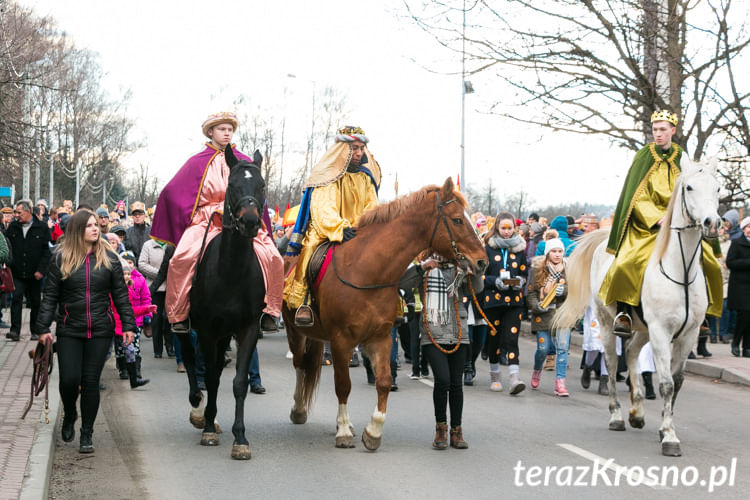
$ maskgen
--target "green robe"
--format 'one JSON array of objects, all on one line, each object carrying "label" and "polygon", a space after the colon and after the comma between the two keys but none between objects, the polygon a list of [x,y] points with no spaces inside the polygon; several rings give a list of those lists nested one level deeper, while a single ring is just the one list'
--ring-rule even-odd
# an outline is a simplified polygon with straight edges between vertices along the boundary
[{"label": "green robe", "polygon": [[[626,179],[613,219],[607,251],[615,255],[615,261],[608,271],[599,291],[599,296],[605,304],[621,302],[638,307],[644,274],[660,227],[658,223],[666,212],[680,170],[679,161],[682,150],[678,145],[672,145],[666,153],[659,150],[652,142],[637,153]],[[703,261],[704,272],[709,284],[709,314],[720,316],[723,296],[722,289],[721,269],[709,245],[704,242]]]}]

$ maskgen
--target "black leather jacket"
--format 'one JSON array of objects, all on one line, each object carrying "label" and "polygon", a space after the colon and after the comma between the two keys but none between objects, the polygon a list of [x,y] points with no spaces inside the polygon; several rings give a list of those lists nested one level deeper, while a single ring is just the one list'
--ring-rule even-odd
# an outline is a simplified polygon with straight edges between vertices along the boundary
[{"label": "black leather jacket", "polygon": [[111,270],[102,265],[95,270],[96,258],[93,252],[89,254],[83,264],[66,279],[62,280],[60,268],[61,255],[54,255],[50,266],[37,321],[37,330],[40,334],[50,332],[50,326],[53,320],[57,320],[57,336],[87,338],[112,336],[115,332],[115,323],[112,307],[112,302],[120,316],[123,331],[135,331],[136,323],[119,259],[112,253],[108,252],[111,265]]}]

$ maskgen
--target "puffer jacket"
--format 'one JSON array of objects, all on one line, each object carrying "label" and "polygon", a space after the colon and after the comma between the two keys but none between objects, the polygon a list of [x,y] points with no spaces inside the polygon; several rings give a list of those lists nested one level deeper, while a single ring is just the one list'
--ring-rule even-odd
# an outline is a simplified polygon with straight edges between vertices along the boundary
[{"label": "puffer jacket", "polygon": [[[526,299],[530,314],[532,332],[543,331],[549,331],[557,307],[561,305],[567,297],[568,289],[567,282],[563,283],[563,294],[560,296],[555,296],[550,305],[547,309],[541,309],[540,305],[544,298],[536,282],[536,277],[542,270],[542,266],[546,265],[546,257],[539,256],[532,259],[531,270],[529,275],[528,292]],[[565,279],[565,272],[563,269],[562,278]],[[555,307],[551,307],[553,303]]]},{"label": "puffer jacket", "polygon": [[46,283],[37,321],[37,330],[40,334],[49,332],[52,321],[57,320],[57,336],[85,338],[114,336],[115,330],[115,322],[111,304],[112,302],[121,316],[124,331],[135,331],[136,323],[119,259],[114,253],[108,252],[112,269],[108,269],[103,265],[95,270],[96,258],[92,252],[88,254],[83,264],[66,279],[62,279],[60,267],[61,257],[59,253],[54,256],[50,265]]},{"label": "puffer jacket", "polygon": [[491,243],[485,246],[489,264],[484,274],[484,295],[481,304],[484,310],[496,307],[522,307],[524,303],[524,296],[523,289],[519,290],[508,289],[504,290],[496,288],[496,281],[502,271],[508,271],[511,278],[522,278],[526,280],[528,272],[525,254],[526,242],[521,238],[520,244],[510,249],[504,249],[494,248]]}]

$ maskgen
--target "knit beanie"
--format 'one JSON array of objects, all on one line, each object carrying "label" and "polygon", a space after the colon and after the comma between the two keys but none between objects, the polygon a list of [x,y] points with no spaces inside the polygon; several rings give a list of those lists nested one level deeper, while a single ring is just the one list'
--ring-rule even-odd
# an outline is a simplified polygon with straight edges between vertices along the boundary
[{"label": "knit beanie", "polygon": [[555,249],[559,249],[564,251],[564,245],[562,241],[558,238],[552,238],[554,239],[547,240],[545,244],[544,255],[546,256],[551,250]]}]

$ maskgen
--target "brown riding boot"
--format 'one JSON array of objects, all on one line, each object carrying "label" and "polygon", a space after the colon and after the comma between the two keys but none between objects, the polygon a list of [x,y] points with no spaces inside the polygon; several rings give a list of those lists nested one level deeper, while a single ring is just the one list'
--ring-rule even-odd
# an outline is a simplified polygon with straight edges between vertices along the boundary
[{"label": "brown riding boot", "polygon": [[627,313],[618,313],[614,320],[613,333],[617,336],[622,338],[626,340],[632,337],[632,321],[630,317]]},{"label": "brown riding boot", "polygon": [[294,320],[295,326],[300,327],[309,327],[313,325],[314,321],[311,307],[307,305],[303,304],[297,309]]},{"label": "brown riding boot", "polygon": [[469,445],[464,440],[462,434],[462,430],[461,425],[450,429],[450,446],[457,449],[468,449]]},{"label": "brown riding boot", "polygon": [[434,440],[432,444],[433,448],[437,450],[443,450],[448,448],[448,430],[447,423],[436,423],[436,431]]}]

